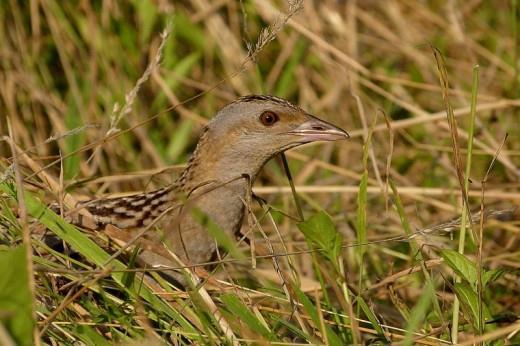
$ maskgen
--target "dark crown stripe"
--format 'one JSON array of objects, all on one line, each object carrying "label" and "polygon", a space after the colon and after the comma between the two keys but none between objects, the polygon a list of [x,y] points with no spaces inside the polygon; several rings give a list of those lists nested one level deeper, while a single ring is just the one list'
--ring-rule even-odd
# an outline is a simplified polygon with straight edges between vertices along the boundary
[{"label": "dark crown stripe", "polygon": [[231,103],[248,102],[270,102],[284,106],[290,107],[298,110],[301,108],[298,107],[286,100],[275,96],[269,95],[247,95],[239,98],[233,102]]}]

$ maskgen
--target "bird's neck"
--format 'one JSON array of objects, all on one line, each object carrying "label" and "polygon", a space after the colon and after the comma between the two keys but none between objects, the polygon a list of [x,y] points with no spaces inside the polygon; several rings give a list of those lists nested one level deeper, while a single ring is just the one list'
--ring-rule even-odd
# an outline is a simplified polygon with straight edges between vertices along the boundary
[{"label": "bird's neck", "polygon": [[177,185],[185,192],[190,192],[204,185],[212,183],[223,184],[235,187],[236,188],[240,187],[246,189],[252,184],[262,166],[267,161],[268,157],[263,157],[259,152],[259,148],[248,148],[242,145],[229,145],[238,138],[231,133],[225,138],[217,138],[211,137],[206,130],[202,135],[195,150],[186,167],[177,181]]},{"label": "bird's neck", "polygon": [[228,234],[236,233],[240,229],[245,209],[245,204],[249,200],[250,188],[258,172],[268,158],[262,158],[259,154],[251,155],[255,148],[245,148],[244,146],[230,145],[231,141],[236,140],[232,133],[225,139],[210,137],[207,132],[204,132],[186,168],[181,175],[176,184],[180,190],[189,195],[193,205],[207,215]]}]

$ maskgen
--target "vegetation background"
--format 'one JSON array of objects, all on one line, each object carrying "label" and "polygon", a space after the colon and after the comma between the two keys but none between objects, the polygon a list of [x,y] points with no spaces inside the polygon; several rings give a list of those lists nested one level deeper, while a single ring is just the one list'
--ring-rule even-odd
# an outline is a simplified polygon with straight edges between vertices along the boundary
[{"label": "vegetation background", "polygon": [[[520,226],[517,218],[520,195],[519,1],[314,1],[152,0],[114,1],[3,0],[0,4],[0,191],[0,344],[174,344],[429,344],[477,344],[510,345],[520,343]],[[173,181],[195,145],[200,129],[219,108],[242,94],[265,93],[283,97],[350,131],[350,141],[311,145],[286,153],[305,221],[297,222],[298,211],[280,160],[271,160],[255,184],[255,191],[271,208],[252,205],[261,227],[251,227],[254,250],[242,243],[217,265],[214,276],[185,292],[175,289],[152,272],[134,266],[135,251],[117,261],[101,246],[103,235],[82,233],[44,207],[51,202],[125,192],[149,190]],[[65,241],[63,253],[48,247],[40,237],[44,229]],[[469,209],[475,222],[469,229],[464,225]],[[481,205],[488,220],[480,225]]]}]

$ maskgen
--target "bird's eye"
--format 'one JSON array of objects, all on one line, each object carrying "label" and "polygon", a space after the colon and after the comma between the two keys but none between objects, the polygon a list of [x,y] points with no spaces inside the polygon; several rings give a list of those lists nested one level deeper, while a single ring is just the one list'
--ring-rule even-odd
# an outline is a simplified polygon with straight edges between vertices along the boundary
[{"label": "bird's eye", "polygon": [[271,111],[266,111],[262,113],[260,117],[260,120],[264,126],[271,126],[279,120],[279,118],[277,114]]}]

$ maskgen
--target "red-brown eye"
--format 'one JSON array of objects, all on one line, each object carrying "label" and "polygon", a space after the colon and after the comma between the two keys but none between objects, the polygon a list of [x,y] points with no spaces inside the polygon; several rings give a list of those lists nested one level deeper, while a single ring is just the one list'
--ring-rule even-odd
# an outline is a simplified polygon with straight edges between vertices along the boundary
[{"label": "red-brown eye", "polygon": [[279,120],[279,118],[277,114],[271,111],[266,111],[262,113],[260,117],[260,120],[264,126],[271,126]]}]

